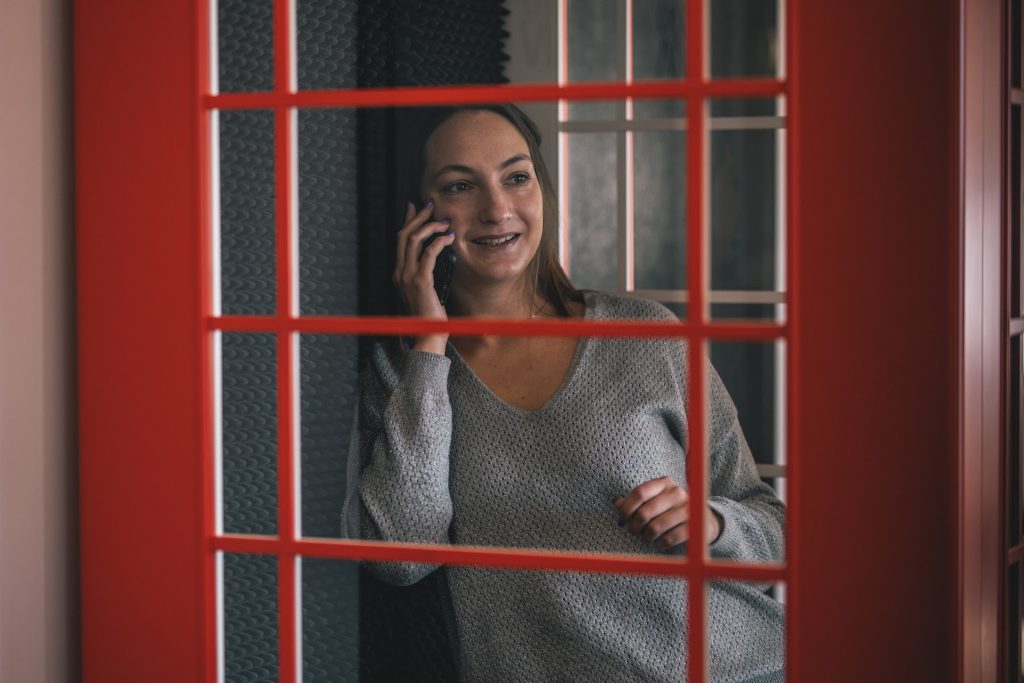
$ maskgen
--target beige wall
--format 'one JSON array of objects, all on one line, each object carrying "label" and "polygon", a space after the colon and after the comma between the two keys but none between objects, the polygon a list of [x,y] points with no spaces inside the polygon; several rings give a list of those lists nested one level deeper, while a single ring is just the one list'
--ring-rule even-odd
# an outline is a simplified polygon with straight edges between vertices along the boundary
[{"label": "beige wall", "polygon": [[71,3],[54,0],[1,0],[0,5],[0,681],[53,682],[78,679],[77,618],[76,468],[74,425],[73,216],[71,130]]}]

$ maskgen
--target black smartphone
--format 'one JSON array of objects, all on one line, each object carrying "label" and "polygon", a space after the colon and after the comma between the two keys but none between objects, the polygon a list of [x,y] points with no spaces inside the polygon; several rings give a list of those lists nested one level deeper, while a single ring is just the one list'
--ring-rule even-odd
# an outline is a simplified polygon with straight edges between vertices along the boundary
[{"label": "black smartphone", "polygon": [[[434,286],[441,304],[445,306],[449,293],[457,259],[455,252],[451,246],[445,246],[438,255],[434,266],[433,273]],[[437,238],[445,233],[434,233],[424,243],[424,249]]]}]

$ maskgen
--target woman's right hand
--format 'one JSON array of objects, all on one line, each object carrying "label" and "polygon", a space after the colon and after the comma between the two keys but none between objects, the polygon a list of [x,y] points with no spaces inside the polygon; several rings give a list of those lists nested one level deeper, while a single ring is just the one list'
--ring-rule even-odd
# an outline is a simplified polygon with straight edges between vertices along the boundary
[{"label": "woman's right hand", "polygon": [[[394,284],[398,289],[406,310],[411,314],[418,317],[445,320],[447,316],[446,310],[441,304],[434,287],[433,271],[438,255],[443,248],[454,243],[454,234],[450,231],[448,220],[436,221],[430,220],[433,210],[432,202],[428,201],[418,212],[410,202],[407,207],[405,223],[398,234],[396,265],[393,275]],[[417,337],[413,349],[444,355],[448,338],[447,333]],[[425,241],[437,232],[442,234],[423,249]]]}]

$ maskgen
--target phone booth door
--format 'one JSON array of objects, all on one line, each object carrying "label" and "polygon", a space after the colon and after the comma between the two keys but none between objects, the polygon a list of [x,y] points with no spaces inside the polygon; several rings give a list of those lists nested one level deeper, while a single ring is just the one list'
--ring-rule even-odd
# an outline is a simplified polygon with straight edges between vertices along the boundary
[{"label": "phone booth door", "polygon": [[[962,155],[949,132],[961,127],[960,33],[969,14],[935,12],[931,1],[838,3],[777,0],[752,9],[725,2],[641,2],[512,2],[502,11],[484,4],[195,0],[172,3],[75,3],[83,673],[87,681],[358,680],[373,632],[358,562],[396,560],[455,566],[670,577],[688,583],[687,665],[678,680],[710,681],[704,599],[715,581],[762,581],[786,606],[786,681],[965,681],[961,624],[974,613],[958,596],[965,556],[961,546],[962,326]],[[786,498],[785,561],[760,565],[717,562],[698,554],[680,563],[644,556],[343,540],[337,532],[358,360],[369,337],[424,333],[680,339],[696,357],[708,350],[721,374],[763,383],[740,414],[767,411],[760,437],[771,454],[757,468]],[[413,105],[523,102],[545,134],[558,178],[560,260],[579,285],[659,300],[680,316],[680,323],[465,319],[442,322],[379,315],[364,303],[390,268],[392,210],[402,202],[387,189],[398,112]],[[707,497],[705,371],[696,363],[689,382],[691,500]],[[769,188],[762,211],[731,200],[744,190],[755,165]],[[743,258],[743,247],[760,239],[770,256],[762,272]],[[508,73],[486,60],[504,49],[523,56]],[[422,642],[405,641],[384,658],[415,658]],[[760,13],[768,31],[734,23],[744,12]],[[746,55],[770,65],[746,70],[729,66]],[[535,17],[530,32],[511,31],[526,13]],[[761,357],[760,375],[741,363]]]}]

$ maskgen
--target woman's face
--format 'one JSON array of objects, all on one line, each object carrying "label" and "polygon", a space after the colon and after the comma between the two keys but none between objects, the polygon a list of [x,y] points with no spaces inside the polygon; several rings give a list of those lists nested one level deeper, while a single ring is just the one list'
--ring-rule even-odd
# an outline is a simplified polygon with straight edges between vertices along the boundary
[{"label": "woman's face", "polygon": [[539,247],[543,226],[543,200],[540,186],[526,142],[515,127],[499,114],[489,111],[465,111],[453,115],[432,133],[425,146],[425,167],[421,188],[422,198],[433,200],[435,220],[449,219],[455,236],[453,247],[458,258],[453,285],[456,289],[514,281],[522,276]]}]

